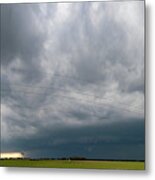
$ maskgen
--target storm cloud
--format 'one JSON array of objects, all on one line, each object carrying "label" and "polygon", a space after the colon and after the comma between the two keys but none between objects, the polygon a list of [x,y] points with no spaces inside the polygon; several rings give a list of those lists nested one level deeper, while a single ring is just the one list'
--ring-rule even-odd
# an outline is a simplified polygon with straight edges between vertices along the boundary
[{"label": "storm cloud", "polygon": [[131,2],[90,2],[68,3],[12,4],[5,4],[1,5],[1,136],[1,147],[2,151],[23,151],[27,156],[34,157],[42,157],[83,156],[88,158],[109,159],[133,159],[144,160],[144,44],[144,1],[133,1]]}]

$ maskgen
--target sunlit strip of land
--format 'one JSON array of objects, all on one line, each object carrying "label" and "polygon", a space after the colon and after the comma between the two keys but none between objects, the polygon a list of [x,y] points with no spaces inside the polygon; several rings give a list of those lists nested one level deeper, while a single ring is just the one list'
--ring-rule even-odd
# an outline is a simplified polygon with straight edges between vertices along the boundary
[{"label": "sunlit strip of land", "polygon": [[20,152],[10,152],[6,153],[0,153],[0,157],[1,159],[14,158],[24,158],[24,154]]}]

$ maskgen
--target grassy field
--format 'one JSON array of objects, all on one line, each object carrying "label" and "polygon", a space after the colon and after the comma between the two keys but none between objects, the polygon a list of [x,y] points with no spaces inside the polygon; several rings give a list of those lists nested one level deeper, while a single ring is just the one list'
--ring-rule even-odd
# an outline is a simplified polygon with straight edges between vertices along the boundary
[{"label": "grassy field", "polygon": [[119,161],[93,161],[81,160],[83,161],[77,160],[36,160],[0,160],[0,166],[3,167],[34,167],[59,168],[70,168],[89,169],[114,169],[133,170],[144,170],[144,162],[137,162]]}]

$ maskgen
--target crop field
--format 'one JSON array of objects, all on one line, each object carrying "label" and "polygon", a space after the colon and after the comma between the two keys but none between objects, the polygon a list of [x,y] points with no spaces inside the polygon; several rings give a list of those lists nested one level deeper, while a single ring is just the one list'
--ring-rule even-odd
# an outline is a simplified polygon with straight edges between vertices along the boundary
[{"label": "crop field", "polygon": [[96,161],[80,160],[23,160],[15,160],[11,159],[13,160],[0,160],[0,166],[3,167],[29,167],[48,168],[69,168],[88,169],[118,169],[127,170],[143,170],[145,169],[144,162],[123,161]]}]

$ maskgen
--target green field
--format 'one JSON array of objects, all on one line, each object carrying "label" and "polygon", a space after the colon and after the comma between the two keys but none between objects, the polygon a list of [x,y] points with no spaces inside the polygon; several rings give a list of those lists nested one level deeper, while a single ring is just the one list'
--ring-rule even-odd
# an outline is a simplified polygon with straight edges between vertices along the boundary
[{"label": "green field", "polygon": [[70,168],[89,169],[115,169],[132,170],[144,170],[144,162],[137,162],[119,161],[99,161],[75,160],[0,160],[0,166],[3,167],[34,167],[59,168]]}]

